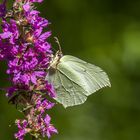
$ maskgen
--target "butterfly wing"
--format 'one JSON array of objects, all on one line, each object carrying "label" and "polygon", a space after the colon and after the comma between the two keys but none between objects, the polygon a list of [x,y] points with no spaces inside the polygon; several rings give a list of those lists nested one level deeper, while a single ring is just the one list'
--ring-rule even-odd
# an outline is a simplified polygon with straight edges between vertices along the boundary
[{"label": "butterfly wing", "polygon": [[103,70],[96,66],[86,62],[80,59],[69,55],[64,55],[60,60],[59,64],[58,64],[56,72],[48,75],[47,80],[52,83],[53,83],[56,90],[57,95],[56,100],[57,101],[62,104],[64,105],[64,107],[72,106],[84,103],[86,101],[87,97],[88,96],[100,89],[107,86],[111,86],[107,75]]},{"label": "butterfly wing", "polygon": [[74,82],[65,75],[59,71],[57,69],[55,73],[56,74],[50,75],[52,76],[48,75],[48,79],[47,80],[51,83],[53,83],[55,89],[57,94],[55,100],[63,105],[65,108],[69,106],[73,106],[84,103],[86,101],[87,97],[85,94],[85,90],[80,86]]}]

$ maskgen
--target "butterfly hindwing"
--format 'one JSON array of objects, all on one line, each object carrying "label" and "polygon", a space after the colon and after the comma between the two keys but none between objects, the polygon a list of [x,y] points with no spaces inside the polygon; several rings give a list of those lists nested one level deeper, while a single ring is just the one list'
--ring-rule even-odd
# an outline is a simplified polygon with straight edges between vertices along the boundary
[{"label": "butterfly hindwing", "polygon": [[[53,83],[55,89],[57,94],[56,93],[56,97],[55,100],[63,105],[65,108],[69,106],[73,106],[84,103],[86,101],[87,97],[85,94],[85,90],[81,87],[75,83],[71,81],[68,77],[60,72],[61,71],[56,70],[56,73],[50,77],[52,81],[51,82],[48,78],[47,80],[51,83]],[[49,78],[49,75],[48,76]]]}]

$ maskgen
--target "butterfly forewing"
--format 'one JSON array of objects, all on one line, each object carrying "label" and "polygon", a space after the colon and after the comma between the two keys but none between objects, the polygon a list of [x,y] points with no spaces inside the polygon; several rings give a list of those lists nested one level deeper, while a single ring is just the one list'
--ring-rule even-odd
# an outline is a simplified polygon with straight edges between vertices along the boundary
[{"label": "butterfly forewing", "polygon": [[109,79],[106,73],[100,68],[96,66],[86,62],[78,58],[69,55],[65,55],[67,56],[62,57],[58,66],[58,70],[60,71],[80,86],[84,88],[87,92],[85,93],[87,96],[102,88],[110,85]]}]

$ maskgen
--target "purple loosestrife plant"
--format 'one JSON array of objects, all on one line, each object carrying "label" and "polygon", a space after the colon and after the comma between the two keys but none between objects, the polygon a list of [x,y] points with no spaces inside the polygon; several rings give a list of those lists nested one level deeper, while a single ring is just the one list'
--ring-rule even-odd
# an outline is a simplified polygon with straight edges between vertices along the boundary
[{"label": "purple loosestrife plant", "polygon": [[4,3],[0,4],[0,17],[3,18],[5,16],[6,12],[6,0],[3,0],[3,2]]},{"label": "purple loosestrife plant", "polygon": [[48,41],[48,39],[51,35],[51,32],[49,31],[44,32],[44,28],[48,27],[49,21],[41,17],[40,16],[40,12],[35,9],[34,4],[36,2],[40,3],[44,0],[15,0],[13,4],[12,10],[6,10],[6,0],[4,0],[0,7],[0,16],[2,20],[2,24],[1,26],[3,31],[0,35],[0,60],[7,62],[8,67],[6,71],[10,78],[11,84],[12,86],[7,88],[6,91],[7,91],[6,95],[9,99],[9,103],[13,104],[26,116],[22,119],[17,119],[15,122],[19,131],[15,134],[15,138],[19,140],[24,140],[24,137],[28,134],[32,135],[32,139],[42,140],[40,139],[46,136],[49,140],[52,135],[58,133],[57,129],[51,124],[51,117],[49,116],[47,111],[54,107],[55,103],[54,103],[49,100],[55,100],[66,108],[72,106],[79,105],[85,102],[88,96],[100,89],[107,86],[111,86],[109,79],[106,73],[100,68],[92,64],[90,64],[80,59],[70,55],[63,55],[61,49],[58,39],[56,38],[56,42],[59,46],[59,49],[54,56],[53,54],[51,45]]},{"label": "purple loosestrife plant", "polygon": [[46,70],[50,62],[51,56],[52,55],[51,44],[47,40],[51,35],[51,31],[43,32],[43,29],[47,27],[49,23],[49,21],[39,16],[39,11],[35,10],[34,6],[34,2],[40,3],[44,0],[15,0],[11,11],[6,11],[6,0],[4,0],[0,7],[0,16],[2,19],[2,24],[1,26],[3,31],[0,35],[0,58],[2,61],[6,61],[8,66],[7,73],[10,77],[11,84],[12,86],[7,89],[7,96],[10,102],[16,105],[22,111],[25,116],[25,119],[17,119],[15,122],[18,128],[18,132],[15,134],[15,138],[19,140],[23,140],[25,135],[29,133],[34,138],[38,139],[42,137],[46,137],[51,138],[52,135],[58,133],[56,128],[51,124],[51,117],[47,114],[47,110],[51,109],[55,104],[47,100],[46,96],[53,98],[56,96],[55,91],[53,87],[45,78],[46,74]]}]

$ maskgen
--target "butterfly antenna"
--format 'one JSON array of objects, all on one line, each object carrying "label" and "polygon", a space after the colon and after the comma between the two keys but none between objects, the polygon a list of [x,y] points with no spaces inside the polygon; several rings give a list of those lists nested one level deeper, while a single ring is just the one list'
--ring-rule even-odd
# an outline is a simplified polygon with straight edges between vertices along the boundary
[{"label": "butterfly antenna", "polygon": [[59,41],[57,37],[54,37],[55,41],[58,45],[59,49],[59,52],[62,53],[62,49]]},{"label": "butterfly antenna", "polygon": [[58,51],[54,48],[51,49],[55,52],[56,52]]}]

